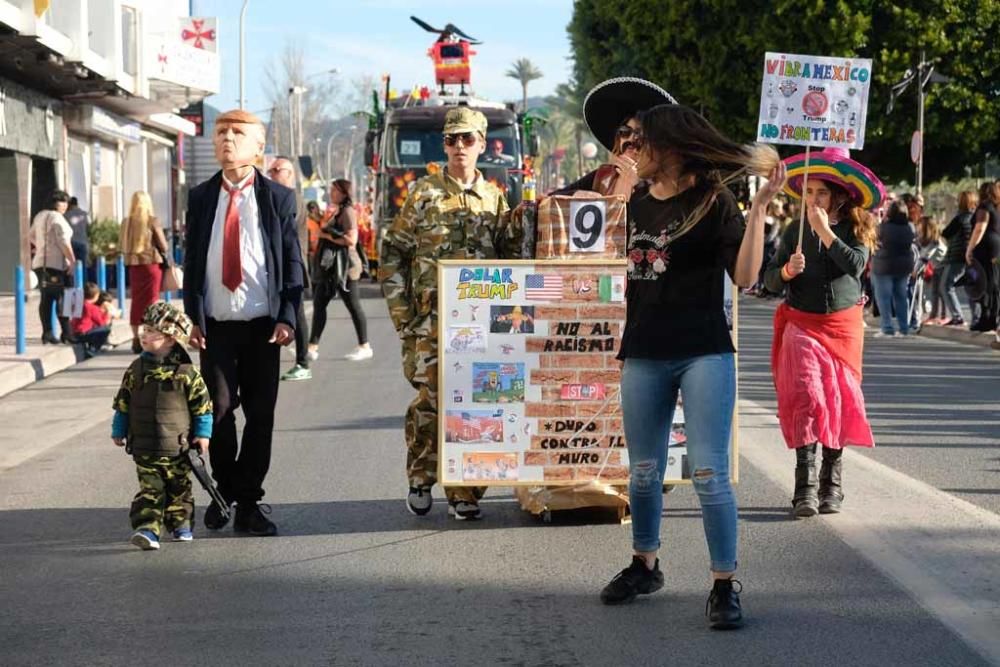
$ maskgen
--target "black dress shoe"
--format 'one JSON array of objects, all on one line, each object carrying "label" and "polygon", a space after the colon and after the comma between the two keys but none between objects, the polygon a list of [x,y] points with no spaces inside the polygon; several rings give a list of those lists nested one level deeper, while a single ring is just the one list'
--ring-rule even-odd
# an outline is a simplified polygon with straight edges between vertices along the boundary
[{"label": "black dress shoe", "polygon": [[639,594],[651,594],[662,588],[664,584],[664,578],[659,566],[659,560],[657,559],[652,570],[646,565],[645,559],[639,556],[633,556],[632,563],[617,575],[605,586],[600,595],[601,601],[607,605],[618,605],[632,602]]},{"label": "black dress shoe", "polygon": [[205,527],[211,530],[220,530],[229,522],[229,516],[213,501],[206,510],[204,517],[204,523]]},{"label": "black dress shoe", "polygon": [[273,536],[277,534],[277,526],[264,515],[272,513],[269,505],[253,503],[238,503],[234,523],[234,532],[245,533],[255,536]]},{"label": "black dress shoe", "polygon": [[59,344],[60,342],[59,338],[55,337],[51,332],[47,332],[42,334],[41,341],[43,345],[48,344]]},{"label": "black dress shoe", "polygon": [[[738,581],[731,579],[720,579],[715,581],[706,605],[706,614],[709,619],[710,628],[722,630],[736,629],[742,626],[742,614],[739,594],[742,590],[742,584]],[[734,588],[734,584],[739,585],[739,589]]]}]

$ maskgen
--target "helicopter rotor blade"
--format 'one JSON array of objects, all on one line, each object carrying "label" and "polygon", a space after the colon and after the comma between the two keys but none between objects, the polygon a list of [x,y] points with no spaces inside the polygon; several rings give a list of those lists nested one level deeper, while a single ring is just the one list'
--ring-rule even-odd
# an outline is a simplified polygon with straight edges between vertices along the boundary
[{"label": "helicopter rotor blade", "polygon": [[427,31],[438,34],[443,34],[444,31],[435,28],[420,19],[416,17],[411,15],[410,19]]},{"label": "helicopter rotor blade", "polygon": [[445,26],[445,32],[449,32],[458,35],[466,40],[471,44],[481,44],[482,42],[473,38],[462,31],[458,27],[450,23]]}]

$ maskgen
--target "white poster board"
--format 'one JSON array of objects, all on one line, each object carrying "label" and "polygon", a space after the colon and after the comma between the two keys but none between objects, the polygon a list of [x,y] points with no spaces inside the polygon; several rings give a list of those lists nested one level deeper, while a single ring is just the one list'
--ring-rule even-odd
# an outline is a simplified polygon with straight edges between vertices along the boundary
[{"label": "white poster board", "polygon": [[[625,317],[625,260],[440,261],[438,274],[439,352],[438,362],[439,482],[446,486],[572,486],[596,481],[624,486],[628,481],[628,463],[619,398],[620,371],[617,356]],[[689,483],[692,471],[688,463],[683,404],[675,409],[664,484]],[[738,480],[736,465],[736,429],[734,424],[732,444],[732,478]],[[731,288],[727,292],[727,312],[732,313]]]},{"label": "white poster board", "polygon": [[765,54],[757,141],[768,143],[831,147],[860,150],[864,146],[867,106],[872,73],[872,60],[857,58],[837,58],[769,52]]}]

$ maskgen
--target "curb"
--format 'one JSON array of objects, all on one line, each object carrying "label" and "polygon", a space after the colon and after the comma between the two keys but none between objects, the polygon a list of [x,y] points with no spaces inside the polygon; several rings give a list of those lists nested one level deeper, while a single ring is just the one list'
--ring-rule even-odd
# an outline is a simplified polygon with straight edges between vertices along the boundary
[{"label": "curb", "polygon": [[[923,337],[956,342],[961,344],[992,349],[992,343],[998,339],[993,332],[973,332],[964,327],[948,327],[937,325],[923,325],[917,334]],[[881,323],[879,318],[866,315],[865,320],[870,327],[879,328]]]},{"label": "curb", "polygon": [[[6,360],[0,370],[0,397],[4,396],[24,387],[71,367],[84,360],[82,345],[55,345],[30,348],[26,354],[13,360]],[[108,342],[115,346],[132,341],[131,327],[123,321],[116,321],[112,327]]]}]

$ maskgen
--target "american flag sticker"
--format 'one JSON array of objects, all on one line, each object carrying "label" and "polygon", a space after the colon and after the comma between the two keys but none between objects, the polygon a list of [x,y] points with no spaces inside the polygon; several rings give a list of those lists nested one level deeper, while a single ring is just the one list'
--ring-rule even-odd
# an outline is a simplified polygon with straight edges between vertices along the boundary
[{"label": "american flag sticker", "polygon": [[548,301],[561,300],[563,291],[563,277],[559,275],[539,274],[531,274],[526,276],[525,283],[525,297],[529,300]]}]

